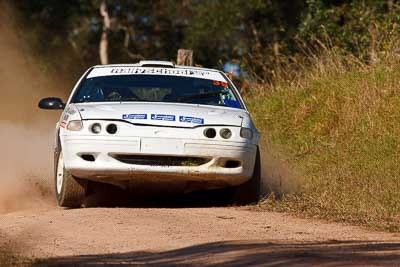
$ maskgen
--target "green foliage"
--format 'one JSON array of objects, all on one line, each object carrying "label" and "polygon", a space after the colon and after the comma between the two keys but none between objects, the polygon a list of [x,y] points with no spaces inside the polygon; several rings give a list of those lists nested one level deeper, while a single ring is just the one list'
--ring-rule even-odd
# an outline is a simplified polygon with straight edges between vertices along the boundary
[{"label": "green foliage", "polygon": [[185,46],[193,48],[195,52],[196,58],[201,64],[210,65],[216,65],[220,62],[225,62],[229,60],[236,60],[243,63],[243,58],[249,60],[249,55],[254,52],[261,53],[265,56],[269,53],[273,53],[274,44],[280,50],[284,50],[288,47],[292,46],[291,40],[293,39],[300,17],[303,6],[303,1],[265,1],[257,0],[243,1],[239,0],[227,1],[219,1],[207,0],[205,1],[197,1],[191,7],[193,15],[190,26],[186,28],[185,35]]},{"label": "green foliage", "polygon": [[[109,58],[112,63],[125,62],[134,62],[144,58],[153,59],[175,60],[177,49],[182,48],[194,49],[195,63],[212,67],[219,67],[227,61],[237,62],[249,73],[263,81],[274,79],[280,69],[285,69],[288,64],[296,64],[299,51],[303,50],[303,44],[315,46],[321,42],[331,47],[335,47],[369,61],[377,58],[376,52],[388,45],[388,42],[399,34],[400,11],[398,5],[392,1],[355,0],[349,1],[299,0],[286,1],[240,0],[225,1],[221,0],[169,0],[133,1],[108,0],[107,5],[112,21],[111,29],[109,33]],[[14,0],[14,4],[20,12],[20,16],[25,23],[26,29],[23,33],[29,42],[34,44],[37,52],[51,63],[52,55],[61,53],[68,54],[63,60],[66,66],[78,62],[79,68],[78,72],[90,65],[98,63],[98,46],[103,27],[99,9],[99,0],[86,1],[82,0],[61,1],[49,0],[34,0],[30,1]]]},{"label": "green foliage", "polygon": [[[237,60],[242,62],[242,58],[249,58],[249,54],[255,50],[263,54],[271,52],[274,45],[279,49],[290,49],[292,40],[300,20],[300,16],[304,7],[303,0],[299,0],[283,2],[254,0],[246,1],[237,0],[231,1],[212,0],[200,1],[194,0],[186,1],[165,0],[139,1],[129,0],[125,1],[109,0],[107,4],[112,21],[112,28],[109,36],[110,42],[110,57],[112,62],[125,62],[136,61],[141,58],[175,60],[177,48],[194,48],[197,63],[209,66],[216,66],[223,61]],[[15,0],[15,4],[28,27],[29,31],[24,33],[30,37],[40,54],[54,54],[54,49],[67,48],[75,50],[75,56],[79,57],[83,65],[90,65],[98,61],[98,44],[102,28],[102,20],[99,13],[99,1],[91,1],[75,0],[62,2],[51,0],[35,0],[29,1]],[[46,40],[46,47],[42,44]]]},{"label": "green foliage", "polygon": [[298,34],[300,39],[307,43],[311,43],[315,40],[319,40],[323,42],[342,49],[347,52],[365,59],[371,60],[375,60],[376,56],[375,53],[388,45],[389,42],[400,33],[399,22],[400,24],[400,10],[398,5],[390,5],[391,1],[358,0],[348,1],[339,1],[335,4],[328,4],[328,1],[318,0],[307,0],[308,8],[304,13]]},{"label": "green foliage", "polygon": [[[17,33],[21,39],[28,43],[34,52],[34,55],[43,66],[46,72],[62,73],[65,78],[75,79],[79,75],[85,67],[97,61],[87,55],[87,51],[80,49],[79,44],[75,39],[77,26],[82,18],[83,14],[92,12],[95,6],[90,1],[80,0],[63,1],[49,0],[34,0],[30,1],[18,0],[8,1],[14,5],[17,16],[15,21],[19,27]],[[82,40],[86,44],[92,36],[85,36],[86,33],[80,33],[78,39]]]},{"label": "green foliage", "polygon": [[[103,22],[99,9],[100,1],[73,0],[69,1],[39,0],[25,1],[17,0],[12,3],[16,6],[25,29],[24,36],[33,46],[40,56],[44,57],[50,64],[59,65],[59,61],[54,63],[51,59],[54,54],[67,54],[65,65],[72,65],[76,69],[78,63],[78,72],[91,65],[99,63],[98,49],[100,38],[103,28]],[[111,63],[137,62],[141,59],[158,59],[171,60],[175,59],[177,50],[182,42],[182,28],[186,25],[186,6],[178,1],[169,0],[161,1],[125,1],[109,0],[107,5],[111,20],[111,28],[108,33],[109,45],[109,57]]]}]

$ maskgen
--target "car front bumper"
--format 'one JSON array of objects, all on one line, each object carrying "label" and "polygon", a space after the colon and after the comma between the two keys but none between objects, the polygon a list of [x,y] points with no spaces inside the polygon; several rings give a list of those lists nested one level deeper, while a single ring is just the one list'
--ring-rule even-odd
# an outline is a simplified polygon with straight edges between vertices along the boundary
[{"label": "car front bumper", "polygon": [[[179,138],[151,137],[117,137],[87,136],[64,136],[62,143],[62,151],[66,168],[73,175],[79,178],[108,183],[116,183],[124,181],[140,180],[147,181],[192,181],[208,183],[213,188],[238,185],[247,181],[252,177],[255,162],[257,146],[251,143],[215,140],[202,140]],[[207,159],[206,163],[194,166],[170,166],[163,164],[133,164],[120,161],[115,155],[155,156],[188,157]],[[84,159],[84,155],[91,155],[90,160]],[[231,166],[227,165],[228,161],[237,163]]]}]

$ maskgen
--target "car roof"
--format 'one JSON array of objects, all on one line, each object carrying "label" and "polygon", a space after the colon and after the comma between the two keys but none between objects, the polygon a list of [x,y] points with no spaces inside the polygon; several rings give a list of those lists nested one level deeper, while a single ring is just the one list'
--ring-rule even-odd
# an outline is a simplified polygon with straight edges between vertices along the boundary
[{"label": "car roof", "polygon": [[180,65],[176,65],[172,62],[168,61],[145,60],[144,60],[137,63],[114,64],[98,65],[92,67],[94,68],[117,67],[152,67],[167,68],[184,69],[205,70],[219,72],[223,72],[220,70],[200,67],[190,66]]}]

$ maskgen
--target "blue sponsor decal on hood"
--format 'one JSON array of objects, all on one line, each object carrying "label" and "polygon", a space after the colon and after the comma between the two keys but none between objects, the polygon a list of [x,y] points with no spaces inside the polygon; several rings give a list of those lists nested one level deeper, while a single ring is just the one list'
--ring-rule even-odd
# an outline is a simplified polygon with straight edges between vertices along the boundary
[{"label": "blue sponsor decal on hood", "polygon": [[180,116],[179,119],[180,122],[185,122],[197,124],[204,124],[204,119],[202,118],[191,117],[185,116]]},{"label": "blue sponsor decal on hood", "polygon": [[147,114],[123,114],[122,117],[122,119],[147,119]]},{"label": "blue sponsor decal on hood", "polygon": [[175,115],[159,114],[151,114],[151,120],[156,120],[171,121],[175,121]]}]

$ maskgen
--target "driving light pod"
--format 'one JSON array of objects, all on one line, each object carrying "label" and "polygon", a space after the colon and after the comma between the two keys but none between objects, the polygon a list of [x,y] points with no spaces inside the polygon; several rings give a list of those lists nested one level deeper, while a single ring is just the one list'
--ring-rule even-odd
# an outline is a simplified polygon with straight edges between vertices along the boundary
[{"label": "driving light pod", "polygon": [[216,130],[213,128],[208,128],[204,130],[204,135],[208,138],[215,138],[216,136]]},{"label": "driving light pod", "polygon": [[83,126],[83,124],[81,120],[74,120],[70,121],[67,125],[67,129],[71,131],[78,131],[82,130]]},{"label": "driving light pod", "polygon": [[240,135],[243,138],[250,139],[250,141],[253,137],[253,131],[249,128],[241,128]]},{"label": "driving light pod", "polygon": [[115,134],[117,131],[118,130],[117,125],[112,123],[112,124],[107,125],[106,130],[109,134]]},{"label": "driving light pod", "polygon": [[95,134],[99,134],[100,133],[102,128],[100,124],[99,123],[95,123],[90,126],[90,131]]},{"label": "driving light pod", "polygon": [[220,136],[224,139],[228,139],[232,137],[232,133],[230,129],[224,128],[220,130]]}]

